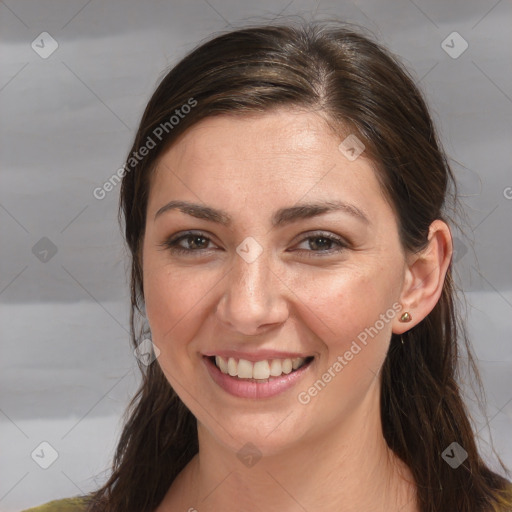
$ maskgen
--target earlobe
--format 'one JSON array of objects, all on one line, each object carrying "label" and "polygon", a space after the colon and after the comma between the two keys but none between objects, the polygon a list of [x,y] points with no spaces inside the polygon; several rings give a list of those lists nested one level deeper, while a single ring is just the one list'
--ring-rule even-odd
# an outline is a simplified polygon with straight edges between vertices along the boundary
[{"label": "earlobe", "polygon": [[393,324],[393,333],[402,334],[422,321],[434,308],[441,295],[446,275],[452,256],[452,239],[449,227],[445,222],[437,219],[429,226],[428,245],[421,251],[411,256],[407,266],[400,301],[402,309]]},{"label": "earlobe", "polygon": [[406,311],[400,316],[399,320],[400,322],[405,323],[412,321],[412,317],[410,313],[407,311]]}]

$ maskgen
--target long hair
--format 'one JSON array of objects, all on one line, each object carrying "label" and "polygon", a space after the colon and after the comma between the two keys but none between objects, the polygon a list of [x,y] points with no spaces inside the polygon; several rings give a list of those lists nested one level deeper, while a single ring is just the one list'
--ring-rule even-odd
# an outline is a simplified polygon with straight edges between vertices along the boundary
[{"label": "long hair", "polygon": [[[436,219],[444,219],[455,196],[454,178],[421,92],[399,60],[361,31],[337,22],[250,26],[223,33],[199,45],[167,73],[148,102],[128,157],[121,186],[119,212],[131,258],[131,340],[135,348],[144,336],[140,323],[144,307],[141,254],[150,179],[159,157],[187,129],[208,116],[264,112],[283,107],[297,107],[321,113],[337,133],[354,133],[365,145],[366,154],[377,168],[377,177],[396,214],[402,246],[412,252],[426,246],[429,226]],[[420,512],[487,512],[512,508],[510,482],[489,469],[478,453],[475,437],[457,382],[460,347],[466,348],[472,370],[479,376],[467,339],[459,324],[451,266],[449,267],[440,299],[430,315],[401,337],[393,335],[381,374],[381,422],[387,444],[410,469],[416,484]],[[108,481],[91,496],[90,512],[151,512],[157,507],[177,475],[198,451],[197,421],[172,388],[156,362],[148,366],[141,365],[142,385],[130,404]],[[442,458],[443,451],[455,442],[467,452],[467,459],[455,469]]]}]

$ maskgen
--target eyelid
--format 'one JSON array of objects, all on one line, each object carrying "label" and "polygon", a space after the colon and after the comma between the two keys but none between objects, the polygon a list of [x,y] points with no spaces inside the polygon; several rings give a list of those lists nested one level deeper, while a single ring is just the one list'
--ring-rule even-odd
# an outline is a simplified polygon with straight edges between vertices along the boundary
[{"label": "eyelid", "polygon": [[[320,230],[312,231],[299,234],[300,239],[295,242],[295,246],[315,238],[324,238],[337,245],[337,249],[322,250],[314,251],[316,250],[297,249],[291,252],[300,251],[298,252],[307,253],[307,257],[319,257],[337,254],[352,247],[352,244],[343,236],[333,233]],[[169,250],[174,253],[195,256],[199,256],[212,251],[212,249],[186,249],[178,245],[182,240],[196,236],[201,237],[206,239],[208,244],[212,243],[216,245],[210,233],[206,231],[192,230],[179,232],[170,236],[160,244],[161,250]]]},{"label": "eyelid", "polygon": [[158,244],[161,250],[167,250],[171,249],[179,253],[180,249],[184,252],[193,253],[193,252],[198,253],[203,252],[210,249],[196,250],[188,250],[172,244],[176,244],[189,237],[202,237],[208,240],[208,243],[216,244],[213,240],[213,235],[206,231],[196,230],[187,230],[180,232],[176,233],[166,238],[165,238],[163,242]]},{"label": "eyelid", "polygon": [[306,253],[307,257],[316,258],[329,257],[327,256],[337,255],[346,250],[351,248],[352,244],[344,237],[333,233],[319,230],[321,231],[313,231],[300,234],[300,240],[294,245],[299,245],[302,243],[306,242],[310,239],[320,238],[324,238],[330,241],[334,244],[337,244],[337,248],[323,251],[319,251],[300,249],[295,249],[301,252]]},{"label": "eyelid", "polygon": [[299,234],[298,242],[304,241],[310,238],[317,238],[323,237],[334,240],[338,242],[347,246],[352,245],[347,238],[341,235],[337,234],[333,232],[322,230],[312,230]]}]

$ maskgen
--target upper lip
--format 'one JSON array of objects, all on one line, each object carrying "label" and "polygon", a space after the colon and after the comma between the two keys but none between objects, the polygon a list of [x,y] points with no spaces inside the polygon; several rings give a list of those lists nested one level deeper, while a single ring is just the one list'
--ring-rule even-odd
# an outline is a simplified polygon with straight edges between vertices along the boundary
[{"label": "upper lip", "polygon": [[222,357],[226,359],[232,358],[237,359],[242,359],[254,362],[263,360],[305,358],[312,357],[312,353],[300,353],[283,351],[265,350],[249,352],[229,350],[219,350],[217,351],[212,351],[204,352],[203,355],[207,357],[218,356]]}]

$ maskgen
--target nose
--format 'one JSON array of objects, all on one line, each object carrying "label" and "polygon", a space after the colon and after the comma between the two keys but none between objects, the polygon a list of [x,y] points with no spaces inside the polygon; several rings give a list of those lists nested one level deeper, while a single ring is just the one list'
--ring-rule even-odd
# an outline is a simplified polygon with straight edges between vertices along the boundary
[{"label": "nose", "polygon": [[263,251],[256,260],[249,263],[237,254],[234,259],[233,265],[223,282],[224,289],[216,309],[216,313],[220,322],[226,325],[232,330],[248,336],[259,334],[285,322],[289,314],[286,296],[286,287],[283,281],[278,277],[275,269],[271,269],[267,251]]}]

